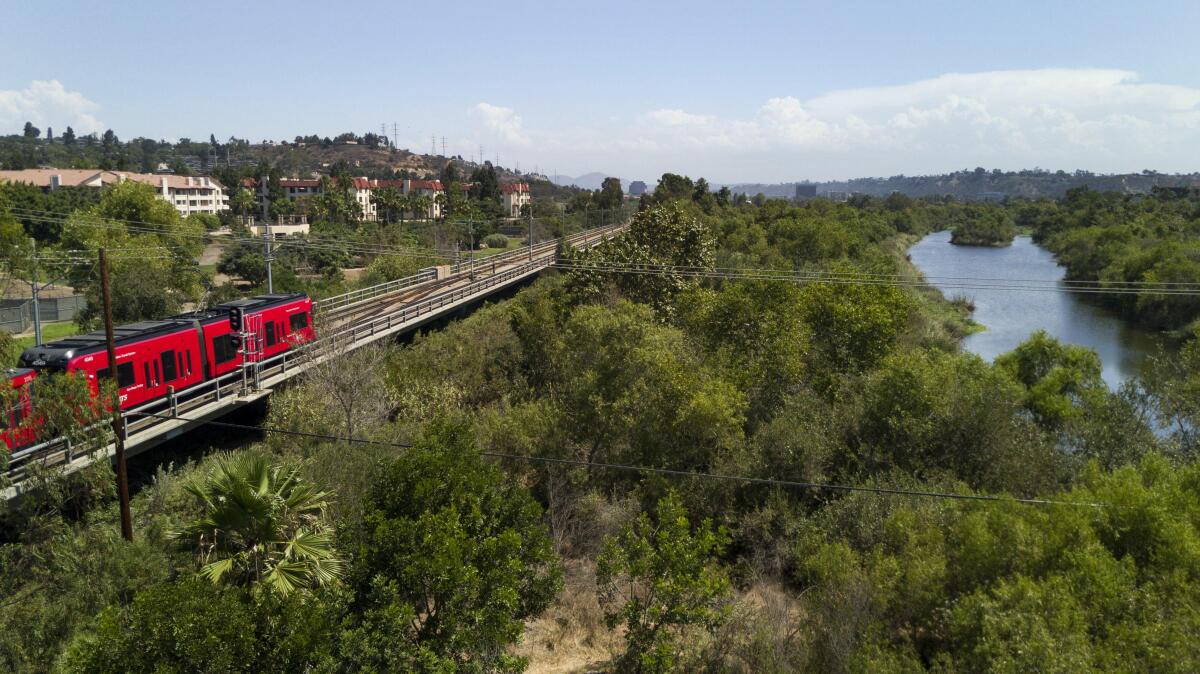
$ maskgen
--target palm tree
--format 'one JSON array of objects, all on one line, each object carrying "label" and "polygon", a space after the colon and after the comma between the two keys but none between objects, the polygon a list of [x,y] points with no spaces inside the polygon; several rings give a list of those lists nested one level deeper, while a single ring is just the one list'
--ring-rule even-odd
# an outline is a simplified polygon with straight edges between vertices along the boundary
[{"label": "palm tree", "polygon": [[409,207],[413,214],[414,219],[428,220],[429,216],[429,211],[432,204],[432,200],[429,196],[416,193],[412,193],[409,198]]},{"label": "palm tree", "polygon": [[234,210],[245,218],[256,205],[256,200],[254,196],[248,189],[243,188],[236,191],[231,200]]},{"label": "palm tree", "polygon": [[397,211],[403,216],[404,199],[400,193],[393,187],[386,187],[381,189],[373,191],[371,197],[372,203],[376,206],[377,212],[383,215],[383,219],[387,224],[391,224]]},{"label": "palm tree", "polygon": [[271,465],[264,455],[246,452],[214,456],[212,469],[188,483],[186,489],[200,501],[204,515],[174,534],[175,538],[197,553],[201,564],[201,574],[215,583],[226,582],[239,585],[248,585],[261,582],[283,595],[297,589],[327,585],[337,580],[343,572],[344,562],[336,556],[331,535],[323,517],[330,496],[301,478],[297,468]]}]

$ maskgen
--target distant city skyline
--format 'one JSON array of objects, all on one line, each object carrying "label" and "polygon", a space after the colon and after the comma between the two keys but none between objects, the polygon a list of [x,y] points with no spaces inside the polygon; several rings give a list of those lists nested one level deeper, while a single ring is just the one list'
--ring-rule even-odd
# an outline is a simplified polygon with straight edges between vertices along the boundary
[{"label": "distant city skyline", "polygon": [[713,183],[778,182],[946,172],[964,168],[1192,172],[1200,155],[1200,50],[1190,32],[1200,18],[1197,3],[1161,2],[1149,8],[1114,2],[1012,3],[989,9],[935,1],[906,8],[874,1],[831,5],[692,3],[676,7],[618,2],[601,5],[460,3],[438,6],[362,2],[345,9],[299,0],[288,3],[178,5],[58,3],[51,12],[33,3],[7,8],[5,39],[0,42],[0,133],[19,133],[24,122],[84,133],[112,128],[120,137],[290,139],[298,135],[376,132],[395,123],[401,146],[423,154],[445,142],[448,154],[483,158],[552,175],[606,174],[651,181],[666,170],[706,177]]}]

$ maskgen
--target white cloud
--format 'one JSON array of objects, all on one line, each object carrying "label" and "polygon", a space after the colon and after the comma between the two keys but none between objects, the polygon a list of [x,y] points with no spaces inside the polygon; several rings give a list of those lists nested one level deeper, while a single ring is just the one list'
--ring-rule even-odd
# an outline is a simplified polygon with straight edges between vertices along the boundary
[{"label": "white cloud", "polygon": [[529,137],[525,135],[522,129],[522,120],[513,109],[482,102],[475,105],[471,110],[472,116],[481,122],[485,130],[501,143],[512,146],[524,146],[530,143]]},{"label": "white cloud", "polygon": [[[792,96],[772,97],[746,118],[725,118],[677,108],[657,109],[636,118],[623,135],[641,139],[643,145],[666,149],[653,168],[658,171],[664,160],[687,163],[671,170],[701,172],[727,179],[782,179],[883,174],[888,171],[929,172],[979,165],[1013,168],[1039,166],[1119,171],[1153,167],[1165,170],[1195,170],[1193,158],[1200,150],[1200,89],[1143,82],[1131,71],[1096,69],[1043,69],[1035,70],[953,73],[900,85],[838,90],[805,100]],[[755,161],[767,169],[735,177],[723,168],[755,165]]]},{"label": "white cloud", "polygon": [[23,90],[0,90],[0,129],[7,129],[10,134],[14,128],[19,130],[27,120],[44,130],[48,126],[55,127],[57,133],[61,133],[69,125],[78,135],[104,131],[105,125],[93,115],[100,107],[79,92],[69,91],[57,80],[44,81],[36,80]]}]

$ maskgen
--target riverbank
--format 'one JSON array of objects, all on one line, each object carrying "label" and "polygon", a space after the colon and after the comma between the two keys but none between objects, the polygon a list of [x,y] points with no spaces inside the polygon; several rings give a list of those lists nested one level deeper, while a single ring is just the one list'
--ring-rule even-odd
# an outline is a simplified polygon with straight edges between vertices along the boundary
[{"label": "riverbank", "polygon": [[921,303],[921,313],[925,315],[953,340],[957,342],[971,335],[987,329],[973,318],[974,305],[969,298],[956,296],[948,297],[937,288],[929,284],[922,270],[913,264],[908,251],[923,238],[914,234],[899,234],[884,246],[896,257],[902,279],[910,282],[924,284],[916,286],[916,295]]},{"label": "riverbank", "polygon": [[[1162,336],[1136,327],[1103,307],[1087,301],[1083,295],[1047,290],[1021,290],[1002,286],[1029,281],[1058,282],[1064,278],[1065,271],[1051,252],[1037,245],[1027,236],[1015,237],[1013,245],[1001,248],[950,245],[951,232],[943,231],[923,237],[908,249],[907,256],[913,267],[931,279],[936,291],[949,301],[961,295],[963,303],[974,302],[973,323],[987,326],[963,336],[962,347],[990,361],[1016,347],[1037,330],[1043,330],[1060,341],[1094,349],[1102,360],[1104,380],[1114,389],[1140,373],[1151,357],[1159,352]],[[989,279],[965,291],[955,279]]]}]

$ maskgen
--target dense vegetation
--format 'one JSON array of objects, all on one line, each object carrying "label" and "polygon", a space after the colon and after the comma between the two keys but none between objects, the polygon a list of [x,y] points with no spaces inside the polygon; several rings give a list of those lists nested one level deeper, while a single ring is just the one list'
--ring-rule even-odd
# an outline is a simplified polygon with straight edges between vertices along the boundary
[{"label": "dense vegetation", "polygon": [[951,243],[957,245],[1001,247],[1010,245],[1017,232],[1012,215],[1004,209],[997,207],[975,206],[971,217],[965,218],[955,223],[952,229]]},{"label": "dense vegetation", "polygon": [[[136,544],[119,540],[105,471],[81,478],[10,515],[9,541],[0,548],[0,662],[5,669],[43,671],[521,671],[525,666],[632,671],[1193,671],[1200,663],[1194,645],[1200,574],[1200,467],[1195,465],[1199,347],[1191,343],[1146,379],[1112,392],[1102,383],[1095,353],[1038,335],[992,364],[957,349],[968,318],[933,291],[908,284],[792,283],[695,277],[693,268],[742,268],[873,274],[916,280],[903,252],[917,236],[984,211],[897,196],[848,204],[764,202],[761,206],[709,192],[682,176],[665,176],[625,236],[591,251],[569,252],[565,271],[407,346],[355,352],[272,398],[267,427],[329,435],[329,440],[272,432],[241,461],[214,457],[159,477],[135,499]],[[999,500],[960,499],[898,492],[996,496]],[[810,484],[804,487],[727,479],[732,476]]]},{"label": "dense vegetation", "polygon": [[1200,282],[1200,193],[1193,189],[1157,189],[1150,195],[1137,197],[1085,189],[1071,190],[1062,201],[1015,202],[1009,206],[1019,226],[1031,228],[1037,242],[1054,252],[1059,263],[1066,267],[1068,280],[1089,282],[1114,290],[1137,289],[1134,293],[1099,295],[1099,301],[1139,324],[1152,329],[1189,331],[1200,314],[1200,299],[1194,294],[1170,294],[1155,292],[1153,287],[1185,289]]}]

